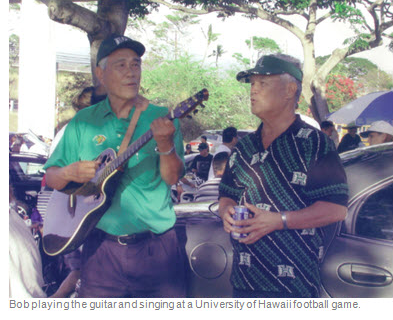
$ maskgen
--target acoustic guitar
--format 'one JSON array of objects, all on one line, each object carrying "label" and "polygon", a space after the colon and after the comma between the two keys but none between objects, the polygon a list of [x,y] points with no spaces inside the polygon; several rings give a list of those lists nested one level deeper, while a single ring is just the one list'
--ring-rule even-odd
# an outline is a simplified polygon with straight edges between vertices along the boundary
[{"label": "acoustic guitar", "polygon": [[[77,249],[84,241],[89,234],[94,228],[111,204],[111,200],[116,190],[117,185],[122,173],[121,167],[148,142],[153,138],[153,132],[149,130],[129,146],[123,153],[118,156],[114,150],[109,148],[102,152],[96,160],[100,163],[99,167],[94,178],[88,182],[83,184],[72,182],[68,183],[66,187],[60,191],[54,190],[48,203],[44,224],[42,241],[44,250],[48,255],[52,256],[69,253]],[[188,116],[190,112],[197,112],[196,107],[199,105],[203,106],[202,102],[208,100],[209,95],[208,90],[204,89],[193,96],[178,104],[175,109],[169,112],[166,117],[171,120]]]}]

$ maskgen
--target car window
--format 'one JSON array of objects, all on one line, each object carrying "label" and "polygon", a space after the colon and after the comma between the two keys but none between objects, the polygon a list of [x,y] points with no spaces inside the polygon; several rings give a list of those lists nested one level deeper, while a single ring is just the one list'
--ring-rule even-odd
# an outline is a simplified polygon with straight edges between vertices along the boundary
[{"label": "car window", "polygon": [[24,180],[28,180],[31,178],[43,177],[44,173],[43,166],[45,165],[41,163],[26,162],[22,161],[16,162],[17,161],[13,161],[11,162],[10,163],[10,175],[11,175],[15,178],[20,181]]},{"label": "car window", "polygon": [[218,135],[206,135],[207,140],[217,140],[218,139]]},{"label": "car window", "polygon": [[388,240],[393,240],[393,184],[385,188],[376,192],[368,197],[360,209],[357,216],[355,228],[355,234],[361,236],[372,238]]}]

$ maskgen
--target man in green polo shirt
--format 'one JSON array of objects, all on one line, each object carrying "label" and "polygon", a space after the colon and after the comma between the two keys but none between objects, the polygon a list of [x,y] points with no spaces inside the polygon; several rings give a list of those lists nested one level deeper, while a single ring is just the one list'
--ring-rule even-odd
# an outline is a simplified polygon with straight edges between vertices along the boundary
[{"label": "man in green polo shirt", "polygon": [[142,110],[131,141],[135,141],[151,128],[154,138],[147,143],[127,162],[113,198],[111,205],[83,245],[81,279],[79,297],[183,297],[185,293],[183,277],[182,259],[173,227],[176,219],[170,196],[170,186],[176,183],[184,172],[183,146],[178,120],[173,122],[164,117],[168,112],[167,108],[155,106],[139,95],[141,76],[141,58],[146,48],[140,43],[124,36],[113,34],[102,42],[97,55],[96,75],[105,88],[108,95],[106,100],[81,111],[74,117],[67,127],[63,137],[46,165],[47,172],[46,177],[47,184],[54,189],[61,190],[70,182],[84,183],[90,181],[95,176],[99,163],[93,160],[108,147],[118,151],[136,108]]},{"label": "man in green polo shirt", "polygon": [[[319,262],[323,254],[323,233],[319,227],[344,219],[347,211],[348,189],[346,182],[346,175],[332,141],[320,131],[302,121],[295,111],[301,91],[302,72],[298,60],[286,55],[268,55],[261,58],[253,69],[241,72],[237,76],[238,81],[250,83],[251,112],[263,121],[257,130],[243,138],[233,149],[220,185],[220,199],[219,210],[226,232],[239,232],[239,226],[244,237],[239,240],[232,239],[234,250],[231,280],[235,297],[265,297],[269,298],[300,297],[318,297],[320,281],[319,272]],[[254,216],[243,221],[233,220],[234,207],[238,205],[245,205]]]}]

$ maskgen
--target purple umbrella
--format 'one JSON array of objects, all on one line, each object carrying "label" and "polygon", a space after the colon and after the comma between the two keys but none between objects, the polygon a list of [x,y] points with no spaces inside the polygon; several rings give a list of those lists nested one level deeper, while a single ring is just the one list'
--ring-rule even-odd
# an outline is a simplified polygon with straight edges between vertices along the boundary
[{"label": "purple umbrella", "polygon": [[337,111],[329,115],[327,119],[339,124],[345,124],[354,123],[359,126],[366,125],[378,120],[383,120],[393,124],[393,91],[383,91],[379,92],[375,92],[361,97],[349,103]]}]

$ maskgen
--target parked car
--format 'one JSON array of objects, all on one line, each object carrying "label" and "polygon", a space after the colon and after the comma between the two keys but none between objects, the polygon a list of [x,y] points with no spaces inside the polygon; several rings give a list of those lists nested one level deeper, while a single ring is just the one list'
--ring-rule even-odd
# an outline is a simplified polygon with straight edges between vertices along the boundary
[{"label": "parked car", "polygon": [[209,145],[209,151],[210,153],[214,153],[217,147],[222,144],[222,135],[217,133],[212,133],[204,132],[202,135],[188,143],[191,145],[191,151],[199,154],[198,147],[201,142],[201,138],[202,136],[206,136],[207,140],[207,144]]},{"label": "parked car", "polygon": [[[192,152],[199,152],[198,147],[201,142],[201,137],[206,135],[207,139],[207,143],[209,144],[209,152],[213,154],[219,145],[220,146],[222,143],[222,134],[223,130],[206,130],[202,135],[195,139],[190,142]],[[248,134],[255,131],[256,130],[250,129],[238,129],[238,139],[242,138]]]},{"label": "parked car", "polygon": [[324,295],[331,297],[393,297],[393,144],[391,143],[357,149],[340,155],[347,173],[350,195],[347,218],[342,222],[330,227],[326,245],[327,249],[321,267],[321,272]]},{"label": "parked car", "polygon": [[243,138],[245,136],[253,132],[255,132],[255,129],[239,129],[237,130],[238,138],[239,140]]},{"label": "parked car", "polygon": [[[324,297],[393,297],[393,155],[393,142],[354,150],[340,155],[347,174],[350,194],[347,217],[344,221],[324,227],[325,235],[325,252],[321,265],[322,288],[320,293]],[[229,277],[231,272],[233,254],[229,236],[223,229],[221,219],[217,216],[218,204],[210,201],[178,204],[174,206],[178,218],[176,228],[181,237],[188,260],[187,271],[188,295],[192,297],[230,297],[232,293]]]},{"label": "parked car", "polygon": [[9,181],[12,187],[13,187],[14,195],[17,201],[17,209],[19,214],[25,219],[29,219],[33,209],[37,204],[37,197],[41,187],[41,182],[45,173],[43,167],[47,160],[47,157],[43,155],[23,152],[19,153],[9,152]]}]

